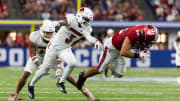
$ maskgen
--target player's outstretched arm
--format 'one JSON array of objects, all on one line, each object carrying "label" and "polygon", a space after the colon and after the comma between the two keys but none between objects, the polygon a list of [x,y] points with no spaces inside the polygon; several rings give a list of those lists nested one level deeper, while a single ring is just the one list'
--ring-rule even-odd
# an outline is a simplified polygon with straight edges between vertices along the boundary
[{"label": "player's outstretched arm", "polygon": [[55,26],[66,26],[68,24],[66,19],[62,20],[56,21],[53,22]]},{"label": "player's outstretched arm", "polygon": [[98,40],[94,37],[89,34],[85,35],[85,37],[89,42],[94,43],[96,49],[97,47],[98,51],[99,49],[103,49],[103,44]]}]

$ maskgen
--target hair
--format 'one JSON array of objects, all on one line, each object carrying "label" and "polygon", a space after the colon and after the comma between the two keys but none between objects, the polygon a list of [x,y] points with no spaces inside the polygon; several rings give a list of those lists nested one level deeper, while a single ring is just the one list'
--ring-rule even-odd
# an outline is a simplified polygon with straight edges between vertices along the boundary
[{"label": "hair", "polygon": [[176,40],[176,42],[180,42],[180,37],[177,37]]}]

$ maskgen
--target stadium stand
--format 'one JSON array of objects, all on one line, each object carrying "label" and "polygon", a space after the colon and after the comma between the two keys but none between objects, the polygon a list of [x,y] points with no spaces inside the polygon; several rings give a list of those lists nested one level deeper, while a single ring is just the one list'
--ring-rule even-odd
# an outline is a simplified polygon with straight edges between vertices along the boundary
[{"label": "stadium stand", "polygon": [[180,1],[178,0],[148,0],[148,1],[151,5],[151,6],[155,13],[158,18],[158,20],[163,21],[179,21],[180,19]]},{"label": "stadium stand", "polygon": [[[82,6],[84,6],[92,8],[94,12],[95,17],[93,18],[96,20],[119,20],[117,21],[125,20],[129,20],[133,21],[136,20],[140,21],[144,20],[144,18],[141,10],[136,3],[135,0],[113,0],[113,2],[109,0],[82,0]],[[21,10],[24,15],[24,18],[29,19],[54,19],[52,20],[62,19],[66,13],[72,13],[76,12],[76,6],[72,4],[76,4],[76,0],[19,0]]]}]

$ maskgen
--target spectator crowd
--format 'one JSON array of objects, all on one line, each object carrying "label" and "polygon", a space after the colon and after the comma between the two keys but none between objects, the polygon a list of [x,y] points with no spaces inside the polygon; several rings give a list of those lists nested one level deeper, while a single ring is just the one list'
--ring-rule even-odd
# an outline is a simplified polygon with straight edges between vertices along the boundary
[{"label": "spectator crowd", "polygon": [[0,0],[0,19],[4,19],[8,18],[9,14],[9,10],[6,0]]},{"label": "spectator crowd", "polygon": [[163,21],[179,21],[180,19],[180,0],[152,0],[153,2],[153,8],[157,17],[158,17],[158,20]]},{"label": "spectator crowd", "polygon": [[[140,20],[140,21],[144,20],[144,18],[141,11],[135,2],[135,0],[82,0],[82,7],[84,6],[88,7],[92,9],[94,13],[94,19],[97,20],[119,20],[117,21],[126,20],[131,20],[129,21]],[[23,13],[25,18],[30,19],[51,19],[56,20],[61,19],[68,13],[75,13],[76,11],[76,1],[78,0],[19,0],[20,6],[21,4],[21,9]]]}]

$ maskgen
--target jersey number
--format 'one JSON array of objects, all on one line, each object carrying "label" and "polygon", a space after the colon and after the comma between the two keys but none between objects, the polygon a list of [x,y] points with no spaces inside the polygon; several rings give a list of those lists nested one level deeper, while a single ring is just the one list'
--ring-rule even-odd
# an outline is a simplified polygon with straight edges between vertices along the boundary
[{"label": "jersey number", "polygon": [[74,35],[72,33],[70,37],[65,39],[66,44],[67,43],[70,43],[73,39],[73,38],[77,37]]}]

